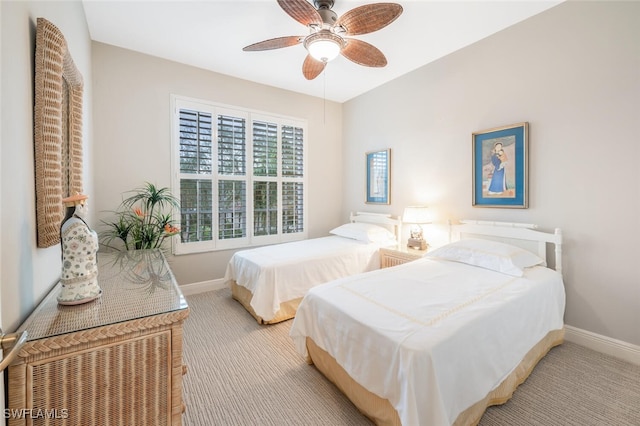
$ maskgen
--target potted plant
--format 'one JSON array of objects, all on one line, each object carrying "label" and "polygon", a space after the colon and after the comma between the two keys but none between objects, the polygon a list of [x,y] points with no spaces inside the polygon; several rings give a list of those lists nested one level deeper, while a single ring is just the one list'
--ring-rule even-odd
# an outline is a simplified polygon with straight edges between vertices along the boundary
[{"label": "potted plant", "polygon": [[171,212],[173,208],[179,207],[178,199],[173,196],[168,188],[158,188],[154,185],[147,182],[144,186],[130,191],[131,196],[123,200],[115,214],[115,219],[111,221],[101,221],[106,226],[106,230],[100,233],[101,242],[104,246],[120,250],[135,250],[161,248],[165,239],[180,232],[179,228],[174,225]]}]

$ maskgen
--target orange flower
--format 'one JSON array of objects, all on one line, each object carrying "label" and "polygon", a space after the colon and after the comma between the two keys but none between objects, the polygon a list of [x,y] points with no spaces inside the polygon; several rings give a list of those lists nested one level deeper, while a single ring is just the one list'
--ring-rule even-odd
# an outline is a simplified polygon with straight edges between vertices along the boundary
[{"label": "orange flower", "polygon": [[166,225],[165,223],[164,229],[165,233],[169,236],[174,235],[180,232],[180,229],[167,223]]},{"label": "orange flower", "polygon": [[144,216],[144,214],[141,208],[139,207],[135,207],[133,210],[135,215],[139,217],[139,218],[143,218]]}]

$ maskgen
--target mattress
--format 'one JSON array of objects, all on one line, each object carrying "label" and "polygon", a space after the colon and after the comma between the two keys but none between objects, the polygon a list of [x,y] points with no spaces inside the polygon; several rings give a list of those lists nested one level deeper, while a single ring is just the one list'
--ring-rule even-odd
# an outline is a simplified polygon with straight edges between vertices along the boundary
[{"label": "mattress", "polygon": [[[296,299],[300,299],[314,286],[342,277],[379,268],[379,252],[380,244],[363,242],[358,240],[333,235],[325,237],[268,246],[236,252],[228,264],[225,275],[225,283],[231,287],[235,298],[241,302],[259,322],[268,323],[291,318],[295,313]],[[281,305],[294,300],[294,308],[282,316]],[[244,290],[237,289],[237,285]]]},{"label": "mattress", "polygon": [[[425,258],[404,265],[340,279],[310,290],[301,303],[290,332],[297,350],[304,356],[309,357],[307,346],[310,341],[336,362],[355,383],[393,407],[400,422],[407,425],[451,425],[469,408],[482,401],[514,372],[532,350],[551,333],[554,344],[559,343],[557,334],[562,332],[565,297],[561,274],[542,266],[527,268],[523,277],[517,277],[461,263]],[[543,353],[551,345],[543,345]]]}]

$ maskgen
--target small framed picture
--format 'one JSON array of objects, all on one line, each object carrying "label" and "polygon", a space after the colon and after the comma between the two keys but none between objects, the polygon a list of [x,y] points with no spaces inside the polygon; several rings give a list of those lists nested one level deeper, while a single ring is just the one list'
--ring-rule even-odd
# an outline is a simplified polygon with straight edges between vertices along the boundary
[{"label": "small framed picture", "polygon": [[390,204],[390,148],[383,150],[366,152],[366,203],[373,204]]},{"label": "small framed picture", "polygon": [[473,171],[473,207],[528,208],[528,122],[515,124],[472,133]]}]

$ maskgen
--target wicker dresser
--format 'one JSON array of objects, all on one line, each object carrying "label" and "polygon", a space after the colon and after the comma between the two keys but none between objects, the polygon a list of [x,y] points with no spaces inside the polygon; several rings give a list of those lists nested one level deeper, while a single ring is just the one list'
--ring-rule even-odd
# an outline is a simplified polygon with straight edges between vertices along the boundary
[{"label": "wicker dresser", "polygon": [[182,331],[189,309],[163,254],[157,250],[142,250],[116,254],[99,252],[99,284],[103,291],[102,297],[89,303],[73,306],[60,306],[56,300],[59,284],[51,291],[20,328],[28,331],[28,340],[8,370],[8,406],[5,415],[9,425],[180,425],[184,408],[182,398],[182,377],[186,369],[182,363]]}]

